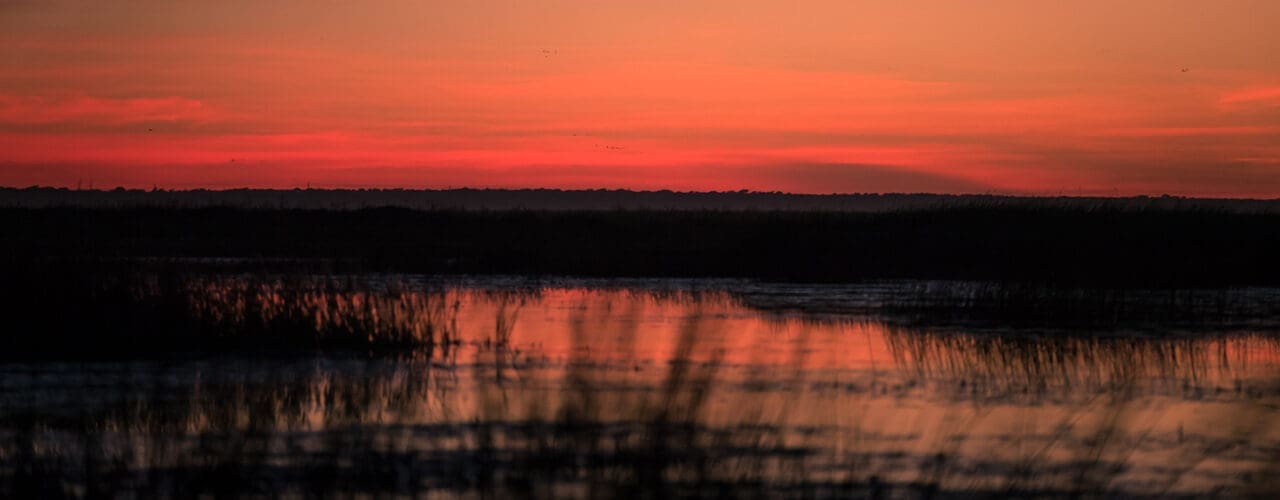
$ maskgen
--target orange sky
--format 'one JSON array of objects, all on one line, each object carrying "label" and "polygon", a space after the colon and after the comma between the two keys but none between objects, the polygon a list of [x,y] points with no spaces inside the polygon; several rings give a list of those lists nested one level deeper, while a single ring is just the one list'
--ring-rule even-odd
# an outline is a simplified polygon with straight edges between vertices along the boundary
[{"label": "orange sky", "polygon": [[533,187],[826,192],[915,191],[1056,194],[1160,194],[1280,197],[1280,7],[1275,0],[983,1],[573,1],[198,1],[142,0],[104,2],[0,0],[0,185],[168,187]]}]

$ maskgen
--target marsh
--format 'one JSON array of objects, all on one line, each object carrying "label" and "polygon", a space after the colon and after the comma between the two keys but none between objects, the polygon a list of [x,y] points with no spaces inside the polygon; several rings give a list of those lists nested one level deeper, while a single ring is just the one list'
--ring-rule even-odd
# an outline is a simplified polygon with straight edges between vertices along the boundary
[{"label": "marsh", "polygon": [[[170,320],[153,325],[117,321],[71,336],[52,327],[45,334],[70,347],[77,339],[126,342],[114,349],[50,356],[42,343],[11,344],[0,378],[0,486],[17,496],[300,496],[348,493],[443,497],[759,496],[766,497],[954,496],[1013,494],[1029,496],[1258,494],[1277,491],[1270,479],[1280,441],[1274,422],[1280,393],[1280,338],[1270,333],[1271,311],[1243,314],[1271,301],[1268,289],[1231,294],[1241,311],[1195,321],[1143,312],[1096,324],[1052,324],[1053,315],[1013,326],[956,313],[956,297],[985,297],[974,284],[901,282],[866,285],[781,285],[739,280],[621,280],[442,277],[409,275],[288,275],[203,274],[94,282],[112,294],[61,295],[66,300],[110,300],[118,321],[130,307]],[[1149,311],[1166,297],[1127,294],[1125,311]],[[166,334],[181,342],[146,344]]]}]

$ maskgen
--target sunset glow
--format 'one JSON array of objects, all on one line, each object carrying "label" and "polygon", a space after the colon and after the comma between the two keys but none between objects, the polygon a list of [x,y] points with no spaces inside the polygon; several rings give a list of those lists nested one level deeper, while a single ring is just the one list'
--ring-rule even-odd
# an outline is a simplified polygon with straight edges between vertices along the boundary
[{"label": "sunset glow", "polygon": [[1244,197],[1280,197],[1280,3],[1271,0],[1009,1],[821,1],[797,3],[711,0],[691,4],[640,2],[245,1],[187,2],[143,0],[127,2],[0,1],[0,185],[197,188],[266,187],[517,187],[836,192],[916,192],[1046,194],[1161,194]]}]

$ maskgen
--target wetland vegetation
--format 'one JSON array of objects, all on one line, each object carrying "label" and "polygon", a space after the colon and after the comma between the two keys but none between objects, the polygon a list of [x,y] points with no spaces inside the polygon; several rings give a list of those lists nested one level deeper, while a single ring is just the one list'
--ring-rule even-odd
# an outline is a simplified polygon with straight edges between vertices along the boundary
[{"label": "wetland vegetation", "polygon": [[198,207],[12,207],[0,209],[3,261],[0,272],[0,496],[33,498],[390,496],[447,498],[756,497],[766,498],[1136,497],[1271,496],[1280,449],[1280,292],[1276,288],[1276,216],[1265,211],[1135,207],[998,206],[877,212],[613,210],[608,211],[345,209]]},{"label": "wetland vegetation", "polygon": [[[893,307],[874,314],[804,312],[799,291],[767,284],[693,281],[565,282],[516,287],[511,280],[456,282],[425,276],[258,276],[242,274],[138,275],[127,281],[91,277],[94,294],[35,295],[4,312],[42,341],[7,341],[0,400],[0,488],[15,496],[84,497],[123,493],[142,496],[295,496],[356,494],[533,497],[693,496],[852,497],[1015,495],[1050,497],[1108,495],[1188,496],[1264,492],[1280,438],[1271,424],[1280,394],[1280,339],[1265,328],[1171,334],[1158,322],[1129,323],[1126,330],[1097,325],[1051,334],[1039,326],[970,329],[949,320],[925,325],[915,317],[895,321]],[[791,297],[768,308],[747,305],[770,295]],[[820,285],[803,292],[818,300],[829,295]],[[918,285],[902,284],[903,294],[918,298]],[[64,302],[34,309],[57,296]]]}]

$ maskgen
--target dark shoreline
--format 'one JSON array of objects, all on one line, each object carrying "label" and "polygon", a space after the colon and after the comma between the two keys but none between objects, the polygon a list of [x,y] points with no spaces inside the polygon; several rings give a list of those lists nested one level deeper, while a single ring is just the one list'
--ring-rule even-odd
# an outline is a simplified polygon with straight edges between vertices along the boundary
[{"label": "dark shoreline", "polygon": [[740,278],[782,282],[851,283],[879,280],[951,280],[1012,282],[1065,287],[1198,288],[1280,286],[1280,213],[1240,213],[1216,210],[1077,208],[1032,208],[1018,205],[868,212],[610,210],[606,211],[361,209],[351,210],[252,209],[244,208],[0,208],[0,261],[6,267],[25,267],[38,263],[77,262],[90,264],[137,260],[226,260],[263,270],[309,266],[320,272],[389,272],[448,274],[613,277]]},{"label": "dark shoreline", "polygon": [[1096,196],[905,193],[852,193],[808,194],[750,191],[685,192],[668,190],[638,191],[619,189],[366,189],[234,189],[212,190],[73,189],[32,186],[24,188],[0,187],[0,208],[204,208],[219,207],[249,209],[350,210],[392,207],[419,210],[512,210],[597,211],[606,210],[856,212],[867,213],[968,208],[994,208],[1114,210],[1197,210],[1280,214],[1280,198],[1199,198],[1167,195]]}]

